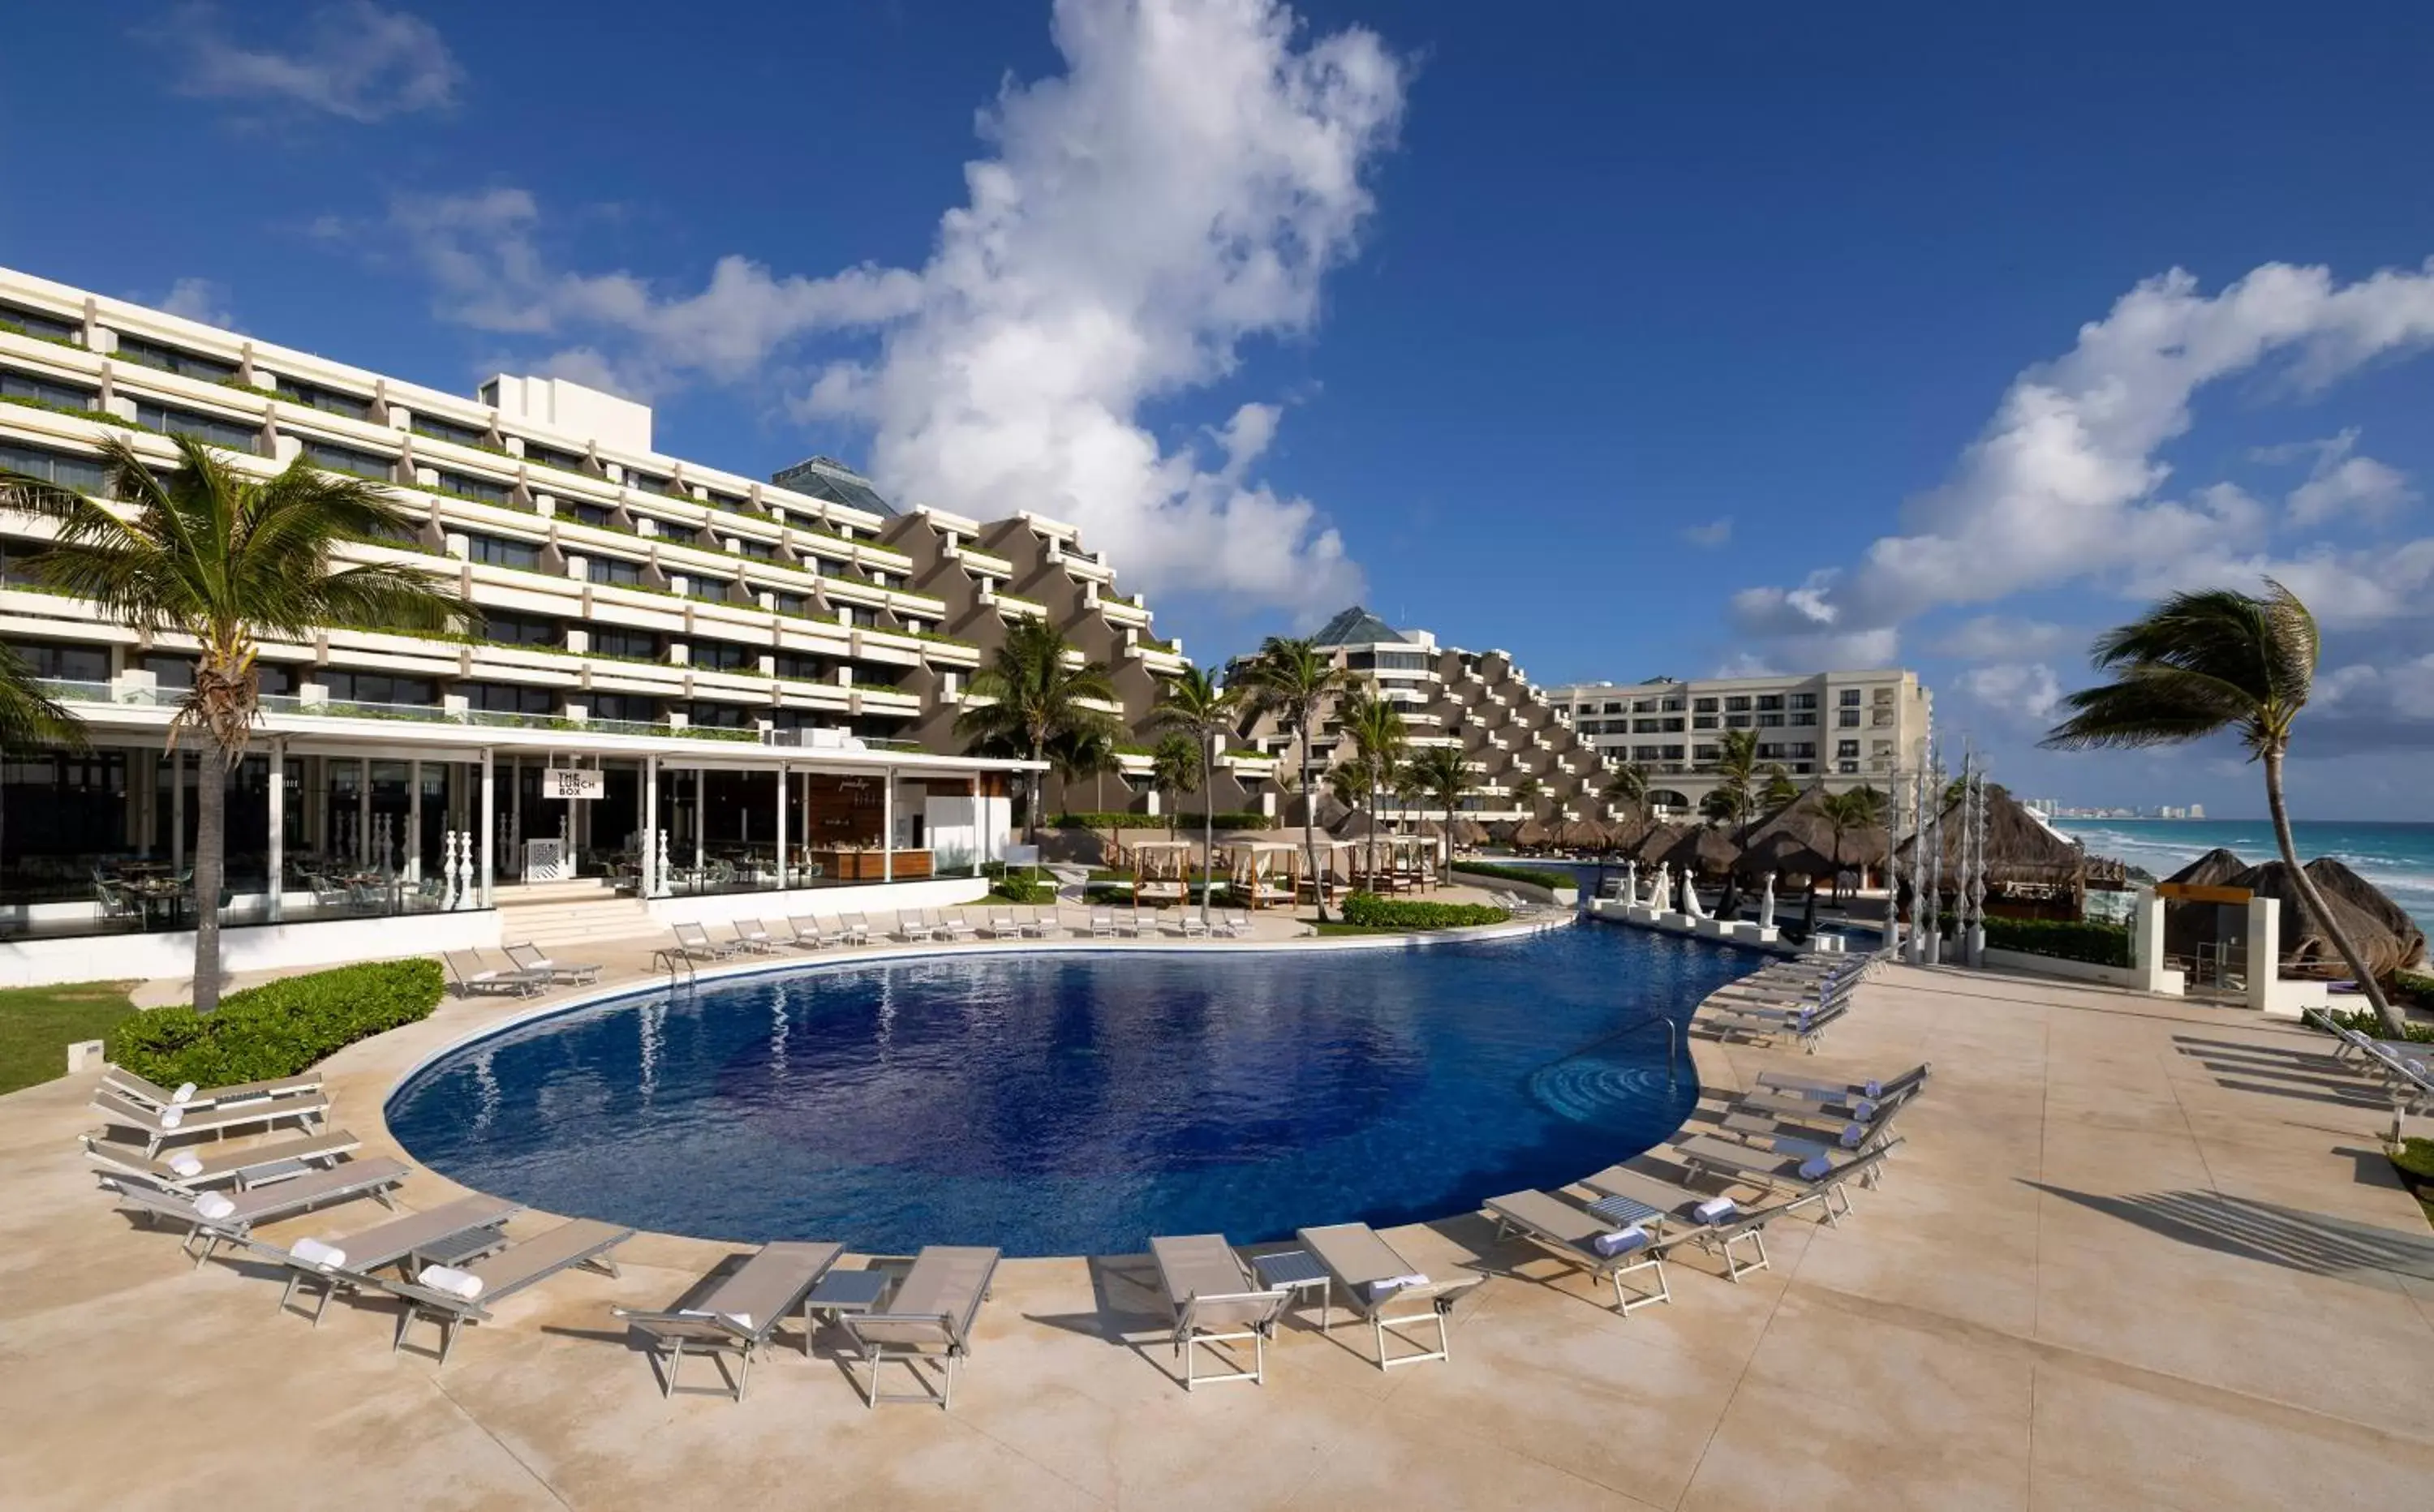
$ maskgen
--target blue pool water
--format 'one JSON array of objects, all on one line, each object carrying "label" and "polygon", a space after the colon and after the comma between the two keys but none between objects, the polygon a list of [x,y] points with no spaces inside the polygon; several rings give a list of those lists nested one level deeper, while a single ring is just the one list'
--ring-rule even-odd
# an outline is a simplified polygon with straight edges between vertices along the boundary
[{"label": "blue pool water", "polygon": [[1696,1081],[1653,1016],[1682,1022],[1707,992],[1756,966],[1756,958],[1702,942],[1585,924],[1520,941],[1363,952],[976,954],[785,971],[689,992],[640,994],[532,1024],[451,1053],[403,1086],[387,1110],[391,1128],[413,1156],[467,1185],[556,1212],[731,1241],[835,1238],[866,1251],[905,1252],[929,1243],[992,1244],[1017,1255],[1138,1252],[1153,1233],[1223,1232],[1240,1243],[1282,1237],[1300,1225],[1357,1219],[1381,1225],[1442,1216],[1510,1189],[1563,1183],[1660,1141],[1688,1114]]}]

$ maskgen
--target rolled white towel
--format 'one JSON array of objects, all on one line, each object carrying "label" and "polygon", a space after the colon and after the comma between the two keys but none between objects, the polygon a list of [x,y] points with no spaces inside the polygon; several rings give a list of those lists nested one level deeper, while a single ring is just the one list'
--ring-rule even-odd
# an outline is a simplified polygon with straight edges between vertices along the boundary
[{"label": "rolled white towel", "polygon": [[311,1237],[299,1240],[290,1247],[289,1253],[298,1262],[324,1271],[335,1270],[344,1266],[346,1255],[343,1249]]},{"label": "rolled white towel", "polygon": [[1882,1089],[1879,1081],[1872,1079],[1864,1083],[1861,1089],[1865,1096],[1872,1099],[1880,1097],[1882,1094]]},{"label": "rolled white towel", "polygon": [[1796,1171],[1801,1179],[1813,1181],[1821,1180],[1830,1173],[1833,1168],[1831,1161],[1826,1155],[1820,1154],[1804,1161]]},{"label": "rolled white towel", "polygon": [[1698,1203],[1692,1210],[1693,1215],[1700,1222],[1712,1225],[1722,1222],[1738,1211],[1737,1203],[1729,1197],[1718,1197]]},{"label": "rolled white towel", "polygon": [[198,1215],[207,1220],[214,1221],[223,1220],[234,1212],[235,1206],[232,1200],[226,1195],[214,1192],[202,1194],[195,1199],[195,1209]]},{"label": "rolled white towel", "polygon": [[165,1162],[169,1169],[178,1176],[190,1179],[200,1175],[204,1167],[201,1158],[191,1150],[180,1149],[171,1154]]},{"label": "rolled white towel", "polygon": [[425,1266],[417,1275],[418,1283],[429,1289],[454,1296],[469,1301],[477,1299],[483,1290],[483,1279],[467,1271],[447,1266]]},{"label": "rolled white towel", "polygon": [[1868,1136],[1869,1130],[1864,1124],[1853,1122],[1847,1124],[1842,1132],[1839,1141],[1842,1147],[1846,1149],[1857,1148]]},{"label": "rolled white towel", "polygon": [[175,1104],[185,1104],[195,1096],[198,1089],[196,1083],[189,1081],[180,1084],[173,1093],[171,1100]]},{"label": "rolled white towel", "polygon": [[1864,1097],[1858,1100],[1851,1109],[1852,1114],[1855,1119],[1861,1122],[1871,1122],[1878,1111],[1878,1103],[1871,1097]]},{"label": "rolled white towel", "polygon": [[1595,1235],[1590,1242],[1590,1247],[1602,1257],[1612,1258],[1641,1248],[1649,1243],[1649,1235],[1636,1225],[1616,1232]]},{"label": "rolled white towel", "polygon": [[182,1123],[183,1107],[174,1105],[163,1111],[160,1116],[160,1128],[164,1130],[176,1130]]}]

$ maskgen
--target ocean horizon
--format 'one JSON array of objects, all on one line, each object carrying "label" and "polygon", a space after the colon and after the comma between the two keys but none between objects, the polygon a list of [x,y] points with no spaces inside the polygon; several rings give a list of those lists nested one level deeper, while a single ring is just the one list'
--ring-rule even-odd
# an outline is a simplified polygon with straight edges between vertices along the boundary
[{"label": "ocean horizon", "polygon": [[[2302,861],[2331,855],[2391,896],[2430,936],[2434,936],[2434,823],[2293,821],[2293,837]],[[2216,847],[2227,848],[2252,863],[2279,858],[2270,820],[2174,820],[2057,819],[2055,827],[2082,841],[2092,854],[2117,858],[2165,877]]]}]

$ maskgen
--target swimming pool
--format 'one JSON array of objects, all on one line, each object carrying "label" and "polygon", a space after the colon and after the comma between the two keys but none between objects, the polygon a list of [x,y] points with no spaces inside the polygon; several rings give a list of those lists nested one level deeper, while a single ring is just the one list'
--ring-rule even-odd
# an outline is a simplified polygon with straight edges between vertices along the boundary
[{"label": "swimming pool", "polygon": [[1586,924],[1517,940],[1369,951],[966,953],[782,971],[681,992],[630,995],[523,1026],[454,1051],[409,1079],[388,1106],[389,1127],[416,1159],[467,1185],[550,1211],[725,1240],[837,1239],[866,1252],[904,1252],[934,1243],[993,1244],[1015,1255],[1138,1252],[1153,1233],[1223,1232],[1240,1243],[1282,1237],[1300,1225],[1357,1219],[1381,1225],[1443,1216],[1506,1190],[1565,1182],[1662,1140],[1686,1118],[1696,1091],[1686,1052],[1656,1020],[1684,1021],[1707,992],[1756,966],[1757,958],[1697,940]]}]

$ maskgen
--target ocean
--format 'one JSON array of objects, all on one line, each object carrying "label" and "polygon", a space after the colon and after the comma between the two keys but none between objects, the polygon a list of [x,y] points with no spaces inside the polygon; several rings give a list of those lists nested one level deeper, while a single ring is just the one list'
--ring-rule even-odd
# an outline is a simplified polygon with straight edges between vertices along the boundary
[{"label": "ocean", "polygon": [[[2387,893],[2434,937],[2434,824],[2302,822],[2292,824],[2294,839],[2302,862],[2325,855],[2333,856]],[[2056,820],[2055,827],[2083,841],[2091,853],[2121,859],[2164,877],[2219,845],[2254,863],[2277,858],[2278,851],[2269,821],[2238,821]]]}]

